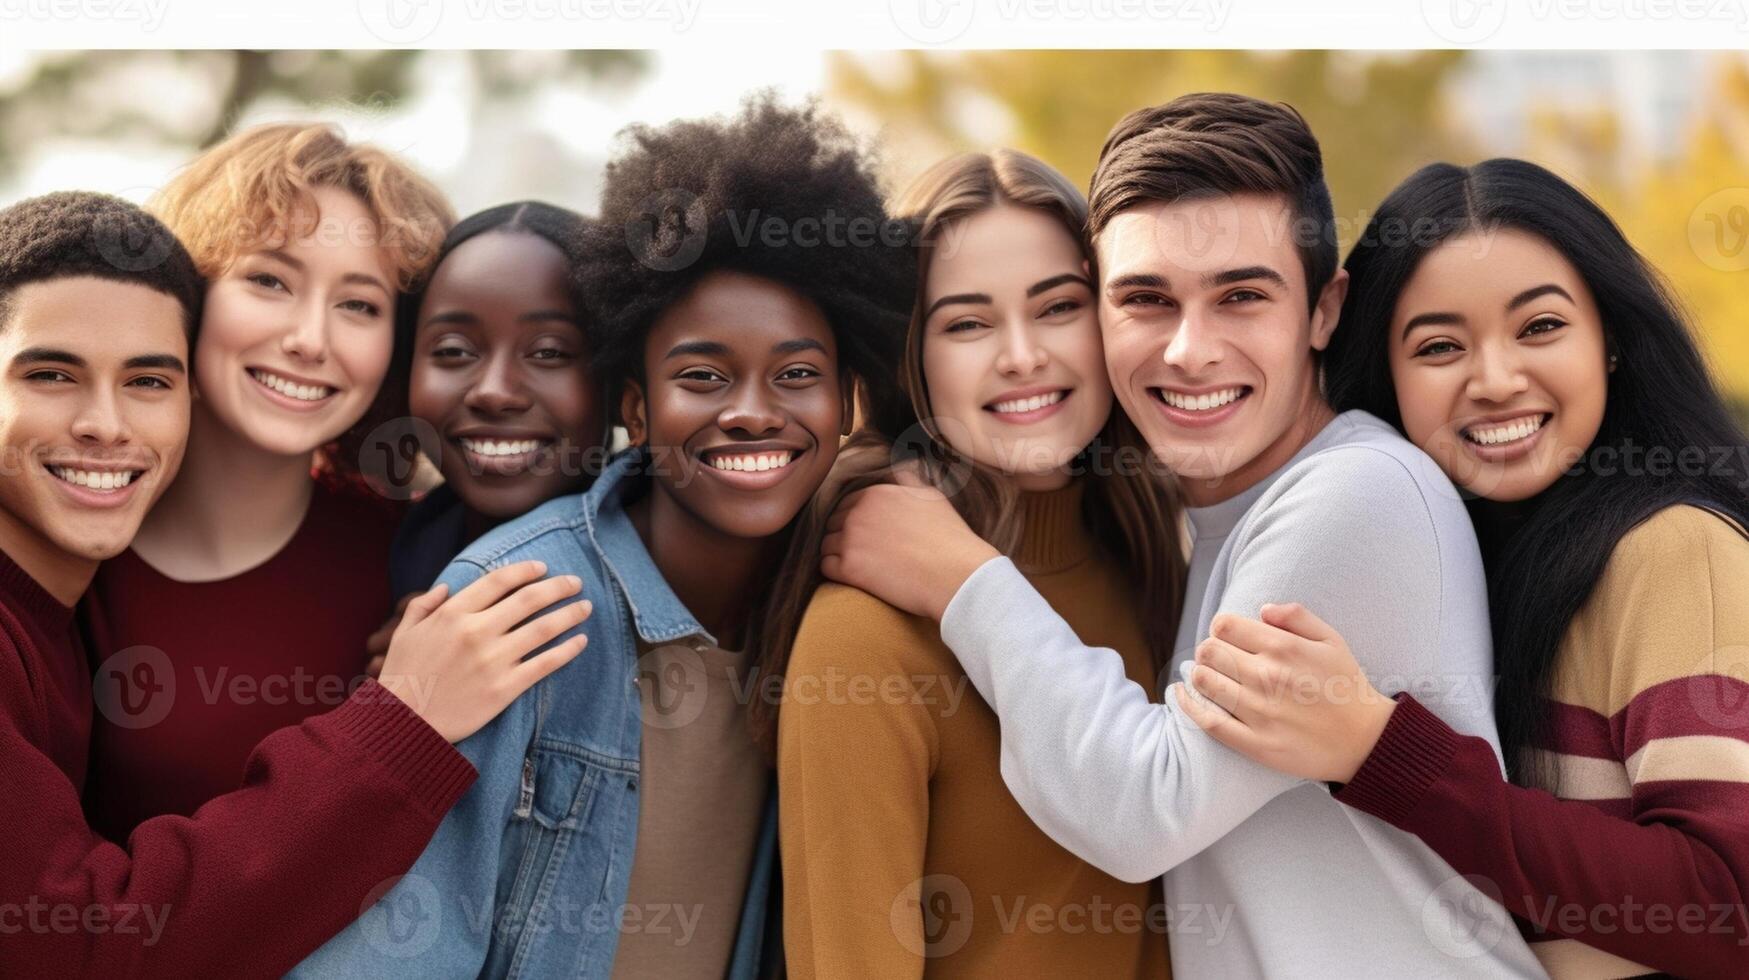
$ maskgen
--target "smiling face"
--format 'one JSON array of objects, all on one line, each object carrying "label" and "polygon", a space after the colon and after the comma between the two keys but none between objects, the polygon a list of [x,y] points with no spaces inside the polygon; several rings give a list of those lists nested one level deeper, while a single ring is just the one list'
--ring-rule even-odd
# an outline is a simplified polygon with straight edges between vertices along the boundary
[{"label": "smiling face", "polygon": [[581,489],[587,481],[588,449],[598,446],[604,430],[598,389],[591,375],[583,330],[567,284],[570,271],[566,257],[555,245],[533,233],[496,231],[470,239],[450,252],[434,272],[419,312],[410,385],[410,411],[436,428],[443,442],[440,467],[447,482],[469,509],[497,520],[508,519],[554,497]]},{"label": "smiling face", "polygon": [[311,195],[321,215],[280,247],[244,253],[210,284],[194,361],[201,409],[252,444],[277,455],[304,455],[340,436],[363,416],[376,396],[387,371],[393,346],[394,269],[378,242],[376,225],[364,202],[349,192],[321,187]]},{"label": "smiling face", "polygon": [[25,285],[9,296],[9,314],[0,330],[0,449],[5,455],[4,475],[0,477],[0,518],[8,541],[19,535],[50,544],[64,554],[93,561],[112,557],[127,548],[145,515],[179,468],[188,432],[190,401],[186,374],[187,342],[183,308],[176,299],[148,287],[91,277],[75,277]]},{"label": "smiling face", "polygon": [[1391,326],[1391,370],[1405,432],[1459,485],[1480,496],[1503,502],[1527,499],[1547,488],[1587,450],[1602,424],[1607,388],[1607,352],[1601,317],[1582,277],[1557,250],[1539,237],[1512,228],[1460,235],[1431,250],[1421,261],[1398,299]]},{"label": "smiling face", "polygon": [[780,532],[799,512],[830,471],[850,410],[848,380],[840,374],[835,337],[819,306],[792,289],[767,279],[721,270],[707,275],[681,300],[664,309],[645,339],[644,383],[629,382],[620,409],[633,443],[649,445],[657,488],[707,527],[738,538],[764,538]]},{"label": "smiling face", "polygon": [[1047,489],[1067,482],[1065,468],[1103,428],[1111,412],[1111,388],[1105,370],[1096,309],[1081,250],[1061,222],[1039,209],[1002,204],[961,219],[933,253],[928,268],[922,358],[930,411],[948,444],[971,460],[1016,478],[1023,489]]},{"label": "smiling face", "polygon": [[1160,460],[1180,475],[1188,502],[1203,507],[1240,493],[1286,463],[1329,416],[1319,391],[1312,351],[1326,347],[1347,285],[1343,271],[1320,291],[1316,308],[1308,316],[1308,293],[1288,203],[1280,195],[1237,195],[1139,206],[1114,215],[1095,241],[1101,276],[1100,314],[1107,365],[1116,395]]}]

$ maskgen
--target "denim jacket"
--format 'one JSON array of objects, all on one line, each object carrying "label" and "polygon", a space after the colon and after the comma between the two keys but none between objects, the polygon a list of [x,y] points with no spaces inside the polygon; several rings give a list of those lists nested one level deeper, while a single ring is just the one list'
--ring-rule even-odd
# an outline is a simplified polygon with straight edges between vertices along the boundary
[{"label": "denim jacket", "polygon": [[[616,457],[587,492],[554,500],[492,531],[465,549],[438,578],[454,593],[493,569],[530,558],[545,561],[549,575],[577,574],[595,609],[579,628],[589,636],[585,652],[528,692],[484,729],[457,746],[479,771],[478,781],[450,813],[408,875],[385,883],[361,917],[293,970],[292,977],[474,977],[603,978],[611,975],[637,838],[642,724],[636,642],[715,644],[660,576],[622,505],[644,455],[634,450]],[[781,944],[766,938],[777,855],[776,796],[767,800],[728,976],[753,979],[781,956]],[[639,927],[659,928],[646,911]]]}]

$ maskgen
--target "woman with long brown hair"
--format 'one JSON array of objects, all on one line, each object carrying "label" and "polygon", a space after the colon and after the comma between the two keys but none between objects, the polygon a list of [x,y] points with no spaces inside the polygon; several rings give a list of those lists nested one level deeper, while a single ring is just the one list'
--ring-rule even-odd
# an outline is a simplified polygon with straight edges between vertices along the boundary
[{"label": "woman with long brown hair", "polygon": [[919,178],[891,210],[912,220],[918,235],[919,289],[897,389],[909,405],[875,385],[868,403],[868,427],[854,436],[797,531],[766,617],[757,653],[765,679],[783,676],[781,704],[755,699],[755,729],[775,744],[778,764],[787,965],[795,977],[866,975],[1164,975],[1168,970],[1162,914],[1153,884],[1121,882],[1070,854],[1033,825],[1002,783],[997,716],[972,688],[932,622],[908,615],[863,592],[818,579],[820,545],[836,503],[859,489],[881,482],[923,482],[945,491],[973,529],[1009,556],[1088,642],[1120,651],[1131,679],[1151,688],[1169,655],[1178,609],[1138,598],[1181,595],[1183,571],[1174,494],[1121,412],[1113,411],[1084,241],[1085,199],[1058,173],[1026,154],[1000,149],[946,159]]}]

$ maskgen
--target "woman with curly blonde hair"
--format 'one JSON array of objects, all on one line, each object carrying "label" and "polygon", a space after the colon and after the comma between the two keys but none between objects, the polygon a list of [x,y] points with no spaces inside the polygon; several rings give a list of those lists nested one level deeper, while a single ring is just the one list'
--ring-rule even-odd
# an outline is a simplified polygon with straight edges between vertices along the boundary
[{"label": "woman with curly blonde hair", "polygon": [[[424,277],[454,216],[440,191],[408,165],[378,148],[349,142],[330,125],[282,124],[248,128],[200,155],[149,206],[182,241],[207,284],[192,351],[193,403],[188,447],[180,473],[143,524],[130,549],[101,567],[87,600],[88,632],[101,705],[105,683],[118,687],[114,704],[94,721],[86,806],[93,827],[112,840],[126,840],[139,823],[166,814],[193,816],[209,802],[262,775],[252,763],[269,734],[323,715],[356,714],[358,697],[381,689],[362,678],[366,639],[390,615],[388,552],[400,508],[370,491],[359,477],[356,439],[401,403],[394,315],[402,295]],[[451,757],[417,742],[420,732],[384,733],[353,761],[362,778],[394,778],[407,785],[407,806],[443,812],[455,797],[428,798]],[[577,590],[571,583],[548,582],[522,589],[494,608],[485,592],[451,598],[448,611],[481,627],[473,646],[489,646],[533,612]],[[535,679],[526,670],[489,697],[483,675],[454,690],[428,689],[451,678],[419,677],[417,691],[386,671],[383,683],[424,716],[432,703],[476,701],[485,721]],[[523,655],[582,618],[582,609],[568,604],[554,632],[528,631],[503,639]],[[149,720],[124,710],[149,691],[163,691]],[[472,731],[430,723],[451,743]],[[402,627],[437,610],[435,592]],[[509,622],[511,604],[545,599]],[[540,571],[523,569],[513,584],[529,583]]]}]

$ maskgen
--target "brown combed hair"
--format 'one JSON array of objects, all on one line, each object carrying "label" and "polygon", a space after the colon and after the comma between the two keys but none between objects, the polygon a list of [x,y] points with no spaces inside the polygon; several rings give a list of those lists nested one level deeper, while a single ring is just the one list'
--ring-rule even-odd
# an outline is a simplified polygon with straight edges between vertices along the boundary
[{"label": "brown combed hair", "polygon": [[[349,142],[335,125],[285,122],[244,129],[201,153],[146,205],[181,239],[203,277],[216,279],[244,254],[279,246],[319,227],[320,215],[312,194],[319,188],[350,191],[366,206],[376,226],[376,244],[391,261],[400,306],[432,270],[455,215],[446,197],[431,181],[393,154],[372,145]],[[384,422],[404,413],[406,377],[391,369],[375,401],[358,423],[321,453],[323,467],[349,478],[358,476],[358,459],[367,435]]]},{"label": "brown combed hair", "polygon": [[1289,200],[1294,235],[1306,280],[1309,306],[1314,309],[1322,289],[1337,272],[1338,254],[1332,199],[1325,179],[1320,147],[1303,117],[1291,106],[1232,93],[1195,93],[1128,114],[1114,126],[1102,148],[1090,187],[1088,237],[1095,238],[1118,213],[1141,204],[1245,193],[1280,194]]},{"label": "brown combed hair", "polygon": [[[1064,177],[1038,159],[1010,149],[954,156],[931,167],[897,198],[890,210],[913,224],[917,245],[917,289],[899,378],[889,379],[909,402],[909,414],[879,413],[846,441],[833,472],[798,519],[752,647],[760,694],[750,704],[753,733],[768,752],[774,752],[778,704],[775,696],[807,606],[823,579],[819,570],[821,545],[829,516],[844,498],[871,485],[895,482],[895,470],[917,466],[926,481],[944,491],[973,531],[1004,553],[1012,552],[1022,533],[1018,517],[1019,494],[1012,482],[956,453],[935,424],[923,371],[924,314],[933,249],[950,225],[1002,204],[1034,208],[1060,221],[1086,254],[1087,201]],[[1155,465],[1143,439],[1115,403],[1106,426],[1076,462],[1111,471],[1093,481],[1083,500],[1083,520],[1102,550],[1126,571],[1157,673],[1170,663],[1186,572],[1178,530],[1179,504],[1175,485]]]}]

